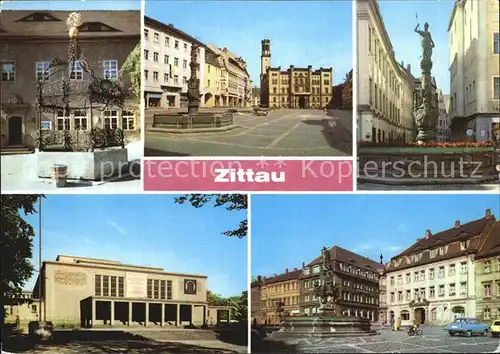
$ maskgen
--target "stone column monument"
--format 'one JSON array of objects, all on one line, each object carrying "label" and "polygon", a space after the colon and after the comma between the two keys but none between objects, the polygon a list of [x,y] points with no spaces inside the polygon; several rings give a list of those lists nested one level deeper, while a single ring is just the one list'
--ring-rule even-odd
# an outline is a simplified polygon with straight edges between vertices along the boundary
[{"label": "stone column monument", "polygon": [[190,65],[191,73],[190,78],[188,81],[188,89],[187,93],[188,103],[188,115],[194,115],[198,113],[200,104],[200,81],[197,77],[197,70],[199,65],[197,61],[198,54],[198,50],[199,46],[197,44],[193,43],[191,47],[191,56]]},{"label": "stone column monument", "polygon": [[316,280],[314,287],[314,293],[319,300],[319,310],[322,316],[336,316],[336,306],[339,296],[338,285],[335,284],[334,279],[334,274],[332,266],[331,257],[329,251],[326,247],[323,247],[322,252],[322,262],[320,272],[320,281]]},{"label": "stone column monument", "polygon": [[436,140],[438,118],[439,114],[437,96],[432,83],[432,77],[431,72],[433,64],[432,59],[432,53],[435,46],[429,28],[429,24],[425,23],[423,31],[419,29],[420,24],[417,24],[414,31],[421,36],[422,55],[420,64],[421,74],[420,104],[413,113],[417,129],[417,135],[416,139],[419,144]]}]

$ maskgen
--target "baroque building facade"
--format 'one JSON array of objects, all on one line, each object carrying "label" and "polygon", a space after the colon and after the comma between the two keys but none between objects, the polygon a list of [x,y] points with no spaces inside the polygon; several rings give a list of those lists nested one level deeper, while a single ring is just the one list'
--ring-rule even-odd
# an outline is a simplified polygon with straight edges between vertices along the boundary
[{"label": "baroque building facade", "polygon": [[434,234],[427,230],[423,238],[419,238],[414,244],[393,258],[385,266],[387,290],[387,320],[400,318],[403,325],[407,325],[414,321],[418,323],[443,324],[450,322],[455,318],[464,316],[475,317],[476,313],[476,300],[478,296],[476,286],[476,267],[475,257],[485,251],[485,241],[490,237],[499,237],[499,235],[492,234],[496,221],[488,208],[483,218],[463,224],[456,220],[453,228]]},{"label": "baroque building facade", "polygon": [[[372,322],[378,321],[379,291],[379,270],[384,267],[379,263],[337,246],[329,248],[334,276],[334,283],[338,285],[340,297],[336,305],[336,312],[345,316],[350,316],[370,319]],[[307,265],[303,264],[302,274],[300,278],[300,286],[301,290],[300,299],[300,312],[306,314],[314,314],[318,313],[319,307],[318,300],[314,292],[314,283],[320,279],[321,256],[317,258]]]},{"label": "baroque building facade", "polygon": [[500,64],[500,18],[499,13],[500,9],[499,0],[474,1],[470,0],[456,0],[448,27],[450,55],[450,111],[452,140],[465,140],[467,130],[472,130],[472,139],[476,141],[500,140]]},{"label": "baroque building facade", "polygon": [[330,103],[333,98],[333,68],[322,68],[313,70],[312,65],[305,68],[297,68],[291,64],[288,70],[283,70],[279,67],[271,67],[271,57],[270,40],[264,39],[261,43],[262,47],[261,56],[260,97],[260,104],[265,107],[282,108],[324,108]]},{"label": "baroque building facade", "polygon": [[395,57],[395,53],[383,21],[378,4],[378,0],[358,0],[356,4],[357,18],[356,22],[357,30],[357,111],[358,141],[371,142],[384,142],[394,140],[408,142],[413,140],[413,104],[414,78],[408,74],[407,69],[398,63]]},{"label": "baroque building facade", "polygon": [[[117,128],[134,133],[140,128],[140,114],[137,108],[139,104],[135,99],[129,98],[121,109],[93,110],[91,118],[89,108],[54,114],[42,113],[40,122],[37,112],[36,94],[38,81],[55,73],[48,71],[50,63],[56,57],[64,61],[68,60],[68,48],[69,40],[66,22],[70,11],[3,10],[0,20],[0,44],[1,74],[0,81],[1,145],[3,149],[19,146],[33,147],[35,143],[32,134],[39,129],[70,130],[90,130],[91,126]],[[140,11],[80,11],[82,23],[78,28],[78,42],[88,65],[98,77],[113,80],[122,80],[125,90],[130,90],[130,80],[121,74],[121,68],[133,50],[140,42]],[[74,68],[70,68],[67,74],[71,87],[83,87],[90,78],[80,62],[75,62]]]}]

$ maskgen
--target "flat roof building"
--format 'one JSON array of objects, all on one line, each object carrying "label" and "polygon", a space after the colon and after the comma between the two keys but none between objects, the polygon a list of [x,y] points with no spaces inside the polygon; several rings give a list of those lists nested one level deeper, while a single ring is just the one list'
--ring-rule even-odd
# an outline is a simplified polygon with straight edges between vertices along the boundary
[{"label": "flat roof building", "polygon": [[39,287],[42,286],[41,318],[46,321],[51,321],[55,326],[65,324],[79,325],[85,327],[108,325],[155,325],[162,326],[201,325],[207,322],[208,305],[207,300],[207,276],[196,274],[169,273],[160,268],[123,264],[117,261],[71,256],[59,255],[56,260],[43,262],[41,274],[36,282],[34,293],[38,295]]}]

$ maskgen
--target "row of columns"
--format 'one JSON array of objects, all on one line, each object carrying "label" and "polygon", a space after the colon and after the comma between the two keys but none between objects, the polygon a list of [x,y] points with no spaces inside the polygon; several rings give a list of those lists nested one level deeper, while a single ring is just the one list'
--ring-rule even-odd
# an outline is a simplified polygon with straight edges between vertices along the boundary
[{"label": "row of columns", "polygon": [[347,316],[361,317],[370,319],[372,322],[375,321],[375,311],[363,310],[357,310],[359,309],[352,310],[348,308],[343,310],[343,313],[348,315]]},{"label": "row of columns", "polygon": [[[113,326],[115,318],[115,300],[109,300],[110,304],[110,325]],[[92,299],[91,309],[92,313],[91,317],[92,325],[94,325],[96,321],[96,307],[97,301],[101,300]],[[133,302],[128,302],[128,318],[127,325],[130,326],[132,322],[133,318]],[[145,302],[145,315],[144,326],[148,326],[149,320],[149,302]],[[161,317],[160,326],[164,326],[165,322],[165,303],[161,303]],[[180,317],[180,304],[176,304],[176,318],[175,325],[179,326],[181,322]],[[203,313],[203,323],[207,322],[206,321],[206,306],[203,305],[204,310]],[[191,323],[192,321],[194,305],[191,305]],[[122,303],[125,301],[117,301]]]}]

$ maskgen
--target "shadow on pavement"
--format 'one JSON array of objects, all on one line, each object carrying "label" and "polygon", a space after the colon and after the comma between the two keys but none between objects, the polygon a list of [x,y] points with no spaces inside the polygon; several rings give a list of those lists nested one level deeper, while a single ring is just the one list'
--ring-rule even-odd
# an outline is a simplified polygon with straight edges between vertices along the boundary
[{"label": "shadow on pavement", "polygon": [[191,156],[188,154],[186,154],[174,152],[159,150],[155,149],[145,148],[144,151],[144,156],[146,157],[159,156],[163,157],[180,156]]},{"label": "shadow on pavement", "polygon": [[64,348],[70,348],[75,350],[74,353],[90,353],[94,352],[115,353],[163,353],[167,352],[190,353],[226,353],[234,351],[214,349],[174,342],[162,342],[149,339],[143,336],[122,331],[54,331],[52,341],[37,342],[35,337],[27,335],[15,335],[3,340],[3,350],[16,353],[24,352],[32,350],[52,352],[58,352]]},{"label": "shadow on pavement", "polygon": [[302,124],[303,123],[310,125],[322,126],[322,133],[327,143],[333,148],[341,151],[348,154],[352,154],[352,136],[349,132],[343,125],[340,121],[336,123],[336,125],[331,124],[332,119],[323,119],[319,120],[311,119],[306,120],[302,120]]},{"label": "shadow on pavement", "polygon": [[223,342],[235,345],[242,346],[248,346],[248,327],[246,323],[237,324],[224,328],[217,329],[213,330],[217,333],[217,339]]},{"label": "shadow on pavement", "polygon": [[259,339],[255,340],[252,338],[251,348],[251,352],[258,353],[276,353],[280,352],[285,353],[300,353],[299,348],[295,345],[286,344],[285,342],[281,341],[265,339]]}]

